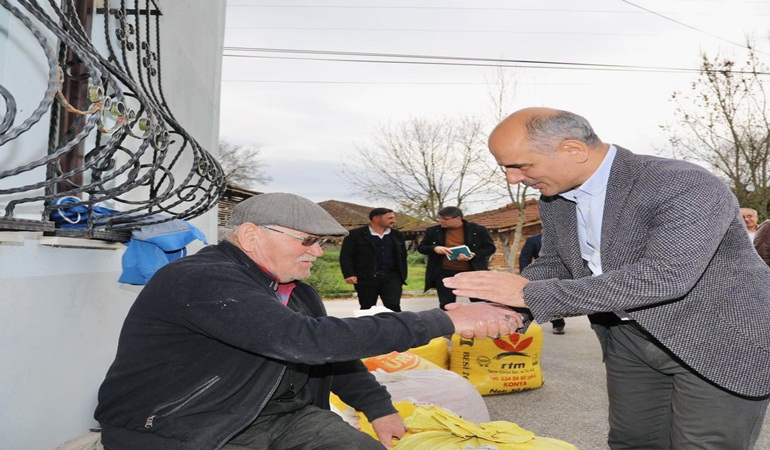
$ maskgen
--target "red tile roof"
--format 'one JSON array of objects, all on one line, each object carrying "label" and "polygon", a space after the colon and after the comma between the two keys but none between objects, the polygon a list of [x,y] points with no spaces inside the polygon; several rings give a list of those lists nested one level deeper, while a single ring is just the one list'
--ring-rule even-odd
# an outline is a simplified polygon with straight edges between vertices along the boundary
[{"label": "red tile roof", "polygon": [[346,229],[353,229],[369,223],[368,213],[375,207],[361,205],[335,200],[326,200],[317,204],[325,210]]},{"label": "red tile roof", "polygon": [[[510,231],[515,228],[517,221],[519,212],[515,205],[511,203],[501,208],[469,215],[463,217],[467,220],[485,226],[491,233],[498,233]],[[531,199],[526,202],[524,221],[524,228],[540,224],[538,201],[535,199]],[[422,232],[428,227],[437,223],[424,223],[413,226],[405,227],[400,231],[409,232]]]},{"label": "red tile roof", "polygon": [[[512,203],[497,209],[466,216],[466,220],[477,223],[484,226],[491,232],[504,232],[512,230],[516,225],[519,214],[518,208]],[[535,199],[526,200],[524,215],[524,221],[523,223],[525,227],[540,223],[538,201]]]}]

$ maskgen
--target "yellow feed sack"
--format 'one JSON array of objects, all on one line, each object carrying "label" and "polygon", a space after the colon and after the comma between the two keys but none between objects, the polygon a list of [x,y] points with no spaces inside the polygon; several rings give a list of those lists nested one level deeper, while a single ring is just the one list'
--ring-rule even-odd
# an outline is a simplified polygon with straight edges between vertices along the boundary
[{"label": "yellow feed sack", "polygon": [[450,350],[449,349],[449,339],[442,337],[438,337],[433,339],[426,345],[410,349],[409,352],[417,355],[421,357],[425,360],[429,361],[444,369],[449,369]]},{"label": "yellow feed sack", "polygon": [[457,334],[452,335],[452,346],[449,369],[470,381],[482,395],[503,394],[542,387],[543,380],[540,362],[540,356],[542,349],[542,329],[538,324],[532,323],[525,334],[514,333],[497,339],[466,339]]}]

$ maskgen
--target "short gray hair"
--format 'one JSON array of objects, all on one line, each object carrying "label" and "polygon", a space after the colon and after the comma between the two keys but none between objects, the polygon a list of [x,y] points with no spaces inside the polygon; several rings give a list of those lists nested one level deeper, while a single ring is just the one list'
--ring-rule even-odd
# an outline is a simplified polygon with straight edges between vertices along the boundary
[{"label": "short gray hair", "polygon": [[238,226],[222,226],[218,228],[218,242],[228,241],[233,243],[236,242],[236,238],[235,238],[237,231]]},{"label": "short gray hair", "polygon": [[582,116],[566,111],[559,111],[549,114],[535,114],[525,124],[528,138],[537,152],[545,154],[552,154],[560,143],[569,139],[580,141],[592,147],[602,143],[589,122]]},{"label": "short gray hair", "polygon": [[746,210],[750,211],[756,216],[758,215],[758,211],[756,209],[748,207],[741,207],[740,210]]}]

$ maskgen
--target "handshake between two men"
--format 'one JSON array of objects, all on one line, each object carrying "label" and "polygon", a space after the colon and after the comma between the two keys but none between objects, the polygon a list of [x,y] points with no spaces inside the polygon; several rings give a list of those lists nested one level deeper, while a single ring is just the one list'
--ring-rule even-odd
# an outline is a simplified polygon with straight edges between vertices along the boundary
[{"label": "handshake between two men", "polygon": [[501,335],[508,334],[524,329],[531,319],[508,307],[520,309],[527,308],[522,296],[522,289],[530,281],[518,275],[506,272],[484,271],[468,271],[443,280],[445,286],[452,289],[456,295],[487,300],[493,303],[483,303],[461,304],[454,303],[446,305],[446,311],[455,326],[456,332],[466,338],[484,338],[488,337],[497,338]]}]

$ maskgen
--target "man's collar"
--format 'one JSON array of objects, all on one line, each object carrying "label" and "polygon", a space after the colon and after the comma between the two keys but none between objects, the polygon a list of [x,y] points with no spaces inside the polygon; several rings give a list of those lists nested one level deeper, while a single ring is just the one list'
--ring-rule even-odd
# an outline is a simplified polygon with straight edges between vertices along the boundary
[{"label": "man's collar", "polygon": [[595,172],[580,186],[572,190],[563,193],[558,195],[574,202],[576,198],[586,195],[592,196],[601,194],[606,189],[609,179],[611,168],[618,149],[611,143],[607,153],[604,157],[602,162]]},{"label": "man's collar", "polygon": [[391,230],[391,228],[388,228],[381,234],[378,233],[372,229],[371,225],[369,225],[368,227],[371,235],[381,237],[390,234]]},{"label": "man's collar", "polygon": [[262,271],[272,279],[270,286],[274,291],[279,300],[282,304],[287,305],[292,292],[296,286],[296,282],[280,282],[278,278],[263,266],[255,263]]},{"label": "man's collar", "polygon": [[238,259],[248,267],[254,270],[262,276],[270,280],[269,285],[274,291],[278,291],[280,286],[289,285],[295,285],[294,281],[285,283],[281,283],[274,274],[273,274],[263,266],[254,261],[241,249],[235,244],[227,240],[223,240],[219,245],[224,251],[231,254]]}]

